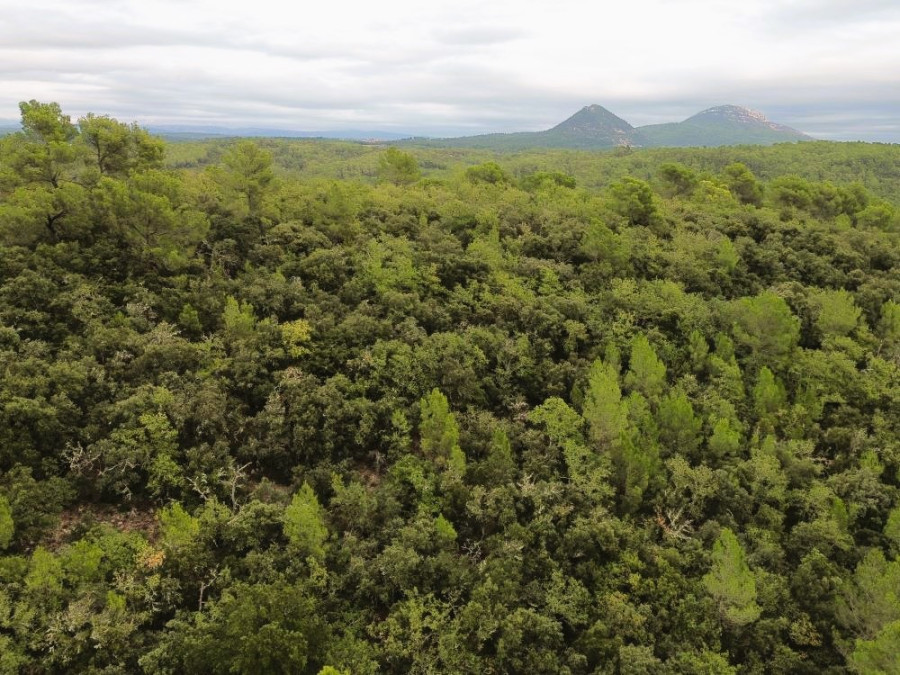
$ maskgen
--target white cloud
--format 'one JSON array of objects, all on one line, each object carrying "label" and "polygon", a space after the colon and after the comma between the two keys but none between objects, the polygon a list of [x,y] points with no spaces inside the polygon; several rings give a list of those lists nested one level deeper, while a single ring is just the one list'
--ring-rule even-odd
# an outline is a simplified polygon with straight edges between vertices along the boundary
[{"label": "white cloud", "polygon": [[[875,110],[900,110],[900,51],[893,46],[900,29],[900,15],[892,0],[816,0],[736,2],[729,0],[633,0],[629,3],[589,3],[584,0],[495,0],[489,3],[460,0],[295,3],[225,0],[34,0],[23,6],[19,0],[0,0],[0,118],[15,118],[20,99],[57,100],[72,116],[92,111],[143,121],[265,125],[315,130],[365,127],[428,133],[548,128],[587,103],[600,103],[635,124],[680,119],[712,104],[735,103],[761,109],[777,120],[812,132],[837,133],[837,125],[881,124]],[[842,119],[816,118],[815,109],[824,106],[841,106]]]}]

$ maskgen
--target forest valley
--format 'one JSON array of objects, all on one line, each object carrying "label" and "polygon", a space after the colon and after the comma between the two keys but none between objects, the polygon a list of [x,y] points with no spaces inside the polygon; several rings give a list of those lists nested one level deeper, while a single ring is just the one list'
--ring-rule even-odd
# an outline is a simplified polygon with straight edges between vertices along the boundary
[{"label": "forest valley", "polygon": [[55,103],[22,103],[22,131],[0,138],[0,673],[564,673],[568,674],[900,673],[900,146],[813,142],[762,147],[497,153],[475,150],[272,139],[168,143],[104,115],[87,115],[73,123]]}]

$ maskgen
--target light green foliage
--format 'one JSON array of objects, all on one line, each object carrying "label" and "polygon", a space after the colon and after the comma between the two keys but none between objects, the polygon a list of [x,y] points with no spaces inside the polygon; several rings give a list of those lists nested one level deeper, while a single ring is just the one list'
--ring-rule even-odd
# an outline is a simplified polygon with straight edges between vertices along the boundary
[{"label": "light green foliage", "polygon": [[712,565],[709,573],[703,577],[703,585],[716,602],[720,618],[727,627],[739,628],[755,621],[759,618],[761,610],[757,602],[757,591],[755,579],[747,564],[744,550],[734,533],[728,527],[723,529],[713,548],[712,557]]},{"label": "light green foliage", "polygon": [[631,248],[629,240],[614,232],[603,222],[598,219],[592,219],[585,231],[581,244],[581,251],[593,261],[603,265],[605,274],[609,276],[627,270]]},{"label": "light green foliage", "polygon": [[311,326],[309,322],[303,319],[298,319],[280,324],[281,334],[289,355],[293,358],[299,358],[309,352],[307,345],[311,338]]},{"label": "light green foliage", "polygon": [[656,201],[649,184],[644,181],[630,177],[626,177],[609,187],[611,209],[626,219],[629,224],[650,227],[658,224],[658,211]]},{"label": "light green foliage", "polygon": [[668,393],[660,402],[657,415],[659,426],[661,444],[666,456],[670,456],[677,453],[692,457],[697,449],[699,442],[699,433],[702,426],[702,420],[696,416],[692,405],[686,394],[679,388]]},{"label": "light green foliage", "polygon": [[733,427],[733,424],[729,418],[725,417],[715,419],[712,433],[708,441],[708,448],[713,455],[720,458],[735,454],[740,445],[741,437],[740,430]]},{"label": "light green foliage", "polygon": [[38,547],[32,553],[27,574],[24,580],[25,586],[28,591],[47,602],[52,602],[62,590],[63,570],[61,562],[53,553],[42,547]]},{"label": "light green foliage", "polygon": [[856,214],[857,223],[860,227],[880,229],[897,232],[897,221],[898,209],[892,204],[882,202],[880,203],[870,204]]},{"label": "light green foliage", "polygon": [[666,368],[644,334],[638,336],[633,340],[628,372],[625,377],[625,386],[641,393],[649,399],[653,400],[661,394],[665,385]]},{"label": "light green foliage", "polygon": [[659,166],[657,174],[666,186],[668,191],[674,196],[688,196],[692,193],[698,182],[696,174],[689,168],[677,162],[667,162]]},{"label": "light green foliage", "polygon": [[328,529],[324,519],[324,511],[311,487],[305,482],[300,489],[293,497],[291,503],[285,510],[283,519],[284,527],[284,532],[292,549],[304,557],[309,556],[320,559],[324,556],[326,542],[328,538]]},{"label": "light green foliage", "polygon": [[759,206],[762,202],[763,191],[761,186],[754,175],[747,166],[740,162],[736,162],[726,166],[722,173],[723,178],[729,190],[741,203]]},{"label": "light green foliage", "polygon": [[754,408],[761,422],[770,425],[774,415],[784,408],[786,404],[786,395],[784,386],[774,375],[768,367],[762,366],[753,389],[753,396]]},{"label": "light green foliage", "polygon": [[771,183],[770,188],[773,201],[778,206],[788,209],[809,209],[813,203],[815,188],[810,182],[796,176],[789,176],[778,177]]},{"label": "light green foliage", "polygon": [[225,179],[226,185],[238,194],[245,200],[247,211],[250,216],[255,216],[259,215],[263,199],[270,189],[275,177],[272,165],[272,155],[253,141],[245,140],[238,142],[223,155],[222,162],[226,168]]},{"label": "light green foliage", "polygon": [[890,300],[882,304],[880,317],[878,325],[878,333],[884,340],[890,344],[896,344],[900,343],[900,304]]},{"label": "light green foliage", "polygon": [[735,271],[741,259],[739,254],[733,243],[730,239],[724,237],[718,240],[715,260],[721,270],[726,273],[731,273]]},{"label": "light green foliage", "polygon": [[583,417],[587,424],[590,438],[597,450],[608,450],[618,444],[625,425],[626,413],[622,403],[617,370],[612,366],[597,358],[592,365],[588,375],[588,385],[583,405]]},{"label": "light green foliage", "polygon": [[824,337],[840,337],[848,335],[857,328],[862,311],[855,304],[852,294],[842,288],[838,290],[822,290],[815,294],[811,300],[811,304],[815,311],[815,324]]},{"label": "light green foliage", "polygon": [[782,365],[788,358],[799,341],[799,321],[792,313],[784,299],[771,292],[765,292],[754,297],[743,298],[733,303],[733,314],[734,318],[733,333],[736,340],[751,351],[755,360],[762,364]]},{"label": "light green foliage", "polygon": [[19,154],[15,159],[22,176],[28,181],[48,184],[54,188],[58,188],[63,180],[71,175],[72,166],[77,158],[77,151],[72,142],[77,137],[77,129],[71,122],[70,117],[62,113],[60,106],[56,103],[42,103],[32,100],[20,103],[21,120],[25,144],[19,148]]},{"label": "light green foliage", "polygon": [[494,431],[488,455],[482,464],[482,468],[489,485],[501,485],[513,480],[516,474],[516,465],[508,435],[503,429],[498,427]]},{"label": "light green foliage", "polygon": [[8,548],[13,539],[15,528],[11,507],[8,499],[4,496],[0,494],[0,552]]},{"label": "light green foliage", "polygon": [[197,335],[202,331],[202,326],[198,310],[189,304],[185,304],[178,316],[178,323],[180,327],[192,335]]},{"label": "light green foliage", "polygon": [[92,114],[73,125],[56,105],[24,104],[24,130],[0,139],[0,672],[169,673],[392,673],[821,673],[894,671],[900,607],[898,480],[900,329],[898,146],[815,142],[770,148],[618,149],[608,153],[528,152],[509,154],[397,144],[418,161],[420,174],[378,175],[387,148],[367,144],[267,138],[242,146],[226,138],[166,145],[170,169],[160,165],[159,144],[134,127]]},{"label": "light green foliage", "polygon": [[251,336],[256,325],[256,319],[253,308],[248,302],[238,302],[233,296],[227,296],[223,316],[224,325],[228,335],[235,339],[245,339]]},{"label": "light green foliage", "polygon": [[483,183],[495,185],[507,185],[513,182],[511,178],[503,168],[495,162],[489,161],[480,165],[469,167],[466,171],[466,178],[473,183]]},{"label": "light green foliage", "polygon": [[715,352],[708,357],[708,369],[713,382],[719,394],[735,406],[739,405],[745,398],[745,390],[742,372],[734,353],[734,346],[730,338],[723,334],[719,334],[716,339]]},{"label": "light green foliage", "polygon": [[707,367],[707,360],[709,353],[709,345],[705,336],[697,330],[692,330],[689,336],[688,343],[688,357],[692,370],[696,373],[701,372]]},{"label": "light green foliage", "polygon": [[191,548],[195,542],[200,532],[200,522],[184,510],[180,503],[176,502],[160,510],[158,515],[163,546],[171,551],[179,551]]},{"label": "light green foliage", "polygon": [[452,524],[441,513],[435,520],[434,525],[435,533],[440,544],[445,545],[451,545],[455,544],[457,537],[457,533]]},{"label": "light green foliage", "polygon": [[653,649],[645,646],[624,645],[619,648],[618,657],[618,668],[617,672],[623,675],[649,675],[660,672],[662,667],[662,662],[653,653]]},{"label": "light green foliage", "polygon": [[153,138],[144,130],[134,124],[129,126],[107,116],[89,113],[77,121],[81,140],[87,147],[92,161],[101,175],[120,175],[136,169],[159,168],[162,163],[164,147],[161,141]]},{"label": "light green foliage", "polygon": [[419,165],[415,157],[411,154],[400,150],[394,147],[390,147],[379,158],[378,173],[379,179],[398,185],[406,185],[416,182],[421,176]]},{"label": "light green foliage", "polygon": [[896,506],[889,513],[884,529],[884,534],[894,548],[895,552],[900,553],[900,506]]},{"label": "light green foliage", "polygon": [[520,181],[521,189],[532,192],[544,189],[551,189],[559,187],[574,189],[577,185],[576,179],[571,175],[558,171],[538,171],[523,177]]},{"label": "light green foliage", "polygon": [[185,482],[182,467],[168,454],[163,451],[154,456],[149,465],[148,470],[147,490],[155,497],[161,499],[168,495],[176,494],[178,490],[184,486]]},{"label": "light green foliage", "polygon": [[886,625],[872,640],[857,639],[854,650],[849,659],[851,667],[857,672],[867,675],[889,675],[900,672],[900,621],[894,621]]},{"label": "light green foliage", "polygon": [[568,441],[577,441],[582,439],[583,418],[559,397],[551,397],[528,413],[528,419],[531,423],[544,425],[548,435],[553,442],[559,446],[563,445]]},{"label": "light green foliage", "polygon": [[623,402],[628,420],[627,430],[622,434],[621,443],[612,451],[613,477],[616,482],[621,507],[624,512],[629,513],[636,511],[641,505],[645,494],[653,481],[661,472],[662,467],[659,454],[659,449],[653,417],[647,401],[640,393],[634,392]]},{"label": "light green foliage", "polygon": [[62,565],[68,578],[76,583],[88,583],[100,580],[101,564],[104,554],[102,547],[95,543],[83,540],[79,540],[62,552]]},{"label": "light green foliage", "polygon": [[420,400],[420,416],[419,433],[421,450],[424,456],[434,462],[440,467],[444,467],[450,464],[458,465],[462,459],[464,465],[464,455],[459,445],[459,430],[454,415],[450,410],[447,398],[437,389],[433,389],[431,393]]},{"label": "light green foliage", "polygon": [[888,561],[879,549],[871,549],[857,566],[851,583],[846,585],[838,609],[838,617],[864,639],[873,639],[889,624],[900,621],[900,560]]}]

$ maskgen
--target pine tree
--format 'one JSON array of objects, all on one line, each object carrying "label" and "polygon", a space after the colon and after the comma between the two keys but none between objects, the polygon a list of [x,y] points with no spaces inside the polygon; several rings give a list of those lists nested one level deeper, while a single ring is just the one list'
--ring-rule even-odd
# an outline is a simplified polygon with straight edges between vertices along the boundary
[{"label": "pine tree", "polygon": [[761,610],[756,602],[757,592],[755,579],[747,564],[745,552],[734,533],[729,528],[724,528],[714,546],[712,554],[712,565],[710,572],[703,577],[703,584],[718,605],[721,620],[730,627],[740,627],[753,622],[760,617]]},{"label": "pine tree", "polygon": [[283,517],[284,531],[291,547],[302,555],[320,558],[324,557],[324,548],[328,535],[328,530],[324,520],[324,512],[314,492],[308,483],[304,483],[300,490],[295,494],[290,505],[286,508]]},{"label": "pine tree", "polygon": [[625,378],[625,385],[631,389],[639,392],[649,399],[653,400],[661,394],[665,385],[666,367],[659,358],[645,335],[639,335],[633,340],[629,366],[629,370]]},{"label": "pine tree", "polygon": [[588,386],[583,408],[583,415],[588,425],[590,438],[598,449],[611,449],[617,445],[625,425],[626,415],[621,398],[621,392],[618,381],[618,374],[615,368],[598,359],[593,364],[589,373]]},{"label": "pine tree", "polygon": [[684,392],[680,390],[674,390],[664,397],[660,403],[657,417],[659,422],[660,432],[660,440],[668,455],[679,453],[689,455],[695,453],[699,444],[699,432],[702,426],[702,422],[695,414],[692,404]]},{"label": "pine tree", "polygon": [[431,393],[420,400],[420,421],[419,430],[421,450],[424,456],[432,461],[440,468],[450,467],[457,472],[465,472],[465,456],[459,445],[459,432],[457,422],[449,407],[449,403],[445,395],[437,389],[433,389]]}]

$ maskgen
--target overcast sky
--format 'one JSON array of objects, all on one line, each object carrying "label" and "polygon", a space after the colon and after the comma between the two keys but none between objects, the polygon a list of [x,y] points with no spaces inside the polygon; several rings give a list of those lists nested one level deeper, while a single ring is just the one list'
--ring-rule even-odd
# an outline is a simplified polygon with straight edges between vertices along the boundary
[{"label": "overcast sky", "polygon": [[17,119],[19,100],[57,101],[73,118],[90,111],[144,124],[178,123],[268,127],[311,131],[358,129],[440,135],[546,129],[590,103],[599,103],[635,125],[680,120],[715,104],[739,104],[763,111],[769,118],[822,138],[900,141],[900,2],[896,0],[558,0],[383,0],[379,1],[305,0],[0,0],[0,118]]}]

